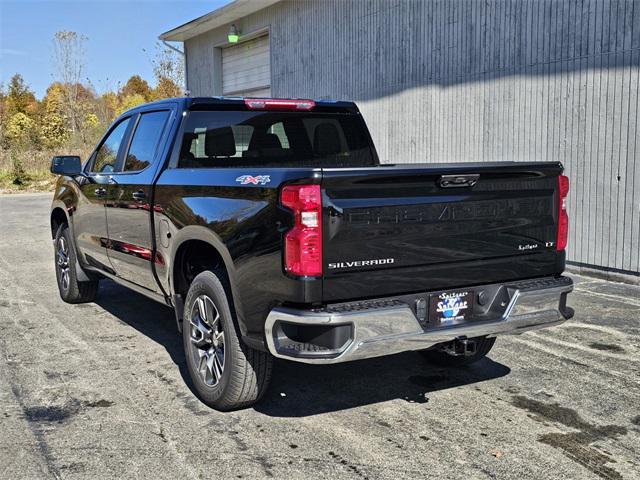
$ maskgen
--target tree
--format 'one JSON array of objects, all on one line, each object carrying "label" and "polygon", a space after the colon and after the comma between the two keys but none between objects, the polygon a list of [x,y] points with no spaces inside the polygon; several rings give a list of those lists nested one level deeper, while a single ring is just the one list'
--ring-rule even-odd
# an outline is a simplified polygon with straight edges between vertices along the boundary
[{"label": "tree", "polygon": [[112,91],[108,91],[100,97],[98,104],[98,116],[102,124],[106,125],[112,122],[115,117],[118,106],[118,98],[116,94]]},{"label": "tree", "polygon": [[0,145],[4,143],[4,131],[6,120],[6,97],[4,85],[3,83],[0,83]]},{"label": "tree", "polygon": [[30,115],[34,113],[37,107],[37,101],[34,94],[29,88],[20,74],[15,74],[10,80],[6,97],[6,113],[9,117],[17,113],[23,113],[27,115]]},{"label": "tree", "polygon": [[28,123],[37,112],[38,104],[33,93],[29,88],[20,74],[15,74],[10,80],[5,93],[2,94],[2,103],[0,117],[2,134],[1,143],[4,148],[22,148],[27,137],[33,134],[34,130],[30,129],[23,131],[23,127]]},{"label": "tree", "polygon": [[176,51],[156,42],[156,51],[155,56],[151,61],[157,86],[154,90],[154,97],[157,99],[181,96],[184,94],[184,56]]},{"label": "tree", "polygon": [[43,145],[48,148],[56,148],[66,143],[70,137],[70,131],[68,119],[65,113],[66,111],[65,104],[67,92],[65,86],[57,81],[49,86],[45,96],[42,101],[44,112],[41,123],[40,130],[40,138]]},{"label": "tree", "polygon": [[35,121],[22,112],[16,112],[9,119],[4,134],[9,143],[10,149],[9,155],[11,160],[11,170],[12,182],[17,185],[23,185],[28,179],[21,157],[21,152],[25,150],[31,140],[35,135]]},{"label": "tree", "polygon": [[7,123],[5,135],[10,141],[12,146],[17,147],[21,147],[25,146],[35,130],[35,122],[23,112],[17,112],[10,117]]},{"label": "tree", "polygon": [[80,98],[82,91],[81,79],[85,68],[85,49],[84,45],[88,38],[73,31],[59,31],[54,36],[54,60],[59,80],[65,88],[65,104],[67,116],[69,118],[71,131],[74,132],[81,131],[82,119],[82,115],[80,103]]},{"label": "tree", "polygon": [[133,94],[135,95],[128,96],[123,98],[116,112],[116,115],[119,115],[130,109],[135,107],[146,102],[145,98],[139,94]]},{"label": "tree", "polygon": [[159,79],[153,93],[154,99],[159,99],[179,97],[184,95],[184,91],[180,86],[175,84],[170,78],[164,77]]},{"label": "tree", "polygon": [[121,88],[119,93],[122,97],[126,97],[136,95],[141,95],[147,101],[151,101],[153,96],[152,91],[147,81],[143,79],[138,75],[134,75],[129,78],[125,85]]}]

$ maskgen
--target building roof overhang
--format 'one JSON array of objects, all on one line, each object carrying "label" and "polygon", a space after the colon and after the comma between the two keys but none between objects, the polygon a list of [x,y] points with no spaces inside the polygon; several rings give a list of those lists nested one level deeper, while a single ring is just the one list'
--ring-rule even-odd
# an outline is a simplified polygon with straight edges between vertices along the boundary
[{"label": "building roof overhang", "polygon": [[235,21],[241,18],[263,9],[276,3],[282,0],[234,0],[226,5],[209,13],[161,34],[158,39],[165,41],[179,41],[183,42],[205,32]]}]

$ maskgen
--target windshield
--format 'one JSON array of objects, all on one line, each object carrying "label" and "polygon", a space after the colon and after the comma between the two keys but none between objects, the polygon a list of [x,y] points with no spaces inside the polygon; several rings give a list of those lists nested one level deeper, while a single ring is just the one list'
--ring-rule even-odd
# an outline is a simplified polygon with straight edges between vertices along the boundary
[{"label": "windshield", "polygon": [[211,168],[247,166],[292,167],[361,167],[377,165],[363,120],[359,115],[348,113],[223,111],[196,111],[189,113],[184,130],[178,168]]}]

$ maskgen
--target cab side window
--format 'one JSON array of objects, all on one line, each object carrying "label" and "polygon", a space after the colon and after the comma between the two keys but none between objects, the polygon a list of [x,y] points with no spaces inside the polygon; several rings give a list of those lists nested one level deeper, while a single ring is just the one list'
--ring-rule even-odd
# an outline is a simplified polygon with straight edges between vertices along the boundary
[{"label": "cab side window", "polygon": [[142,114],[136,127],[129,150],[126,157],[124,168],[125,172],[141,171],[151,164],[154,158],[166,123],[169,116],[170,111],[157,111]]},{"label": "cab side window", "polygon": [[91,171],[97,173],[110,173],[115,170],[119,149],[126,132],[130,119],[130,117],[121,121],[111,132],[96,152],[94,162]]}]

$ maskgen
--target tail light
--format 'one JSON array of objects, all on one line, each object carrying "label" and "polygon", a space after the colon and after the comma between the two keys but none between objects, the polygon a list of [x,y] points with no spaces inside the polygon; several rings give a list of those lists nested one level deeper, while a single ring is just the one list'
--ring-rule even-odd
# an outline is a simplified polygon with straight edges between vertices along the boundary
[{"label": "tail light", "polygon": [[294,227],[285,234],[284,256],[285,262],[285,270],[293,275],[302,276],[322,276],[322,209],[321,190],[319,185],[294,185],[284,187],[281,192],[281,204],[293,211],[295,220]]},{"label": "tail light", "polygon": [[566,207],[567,196],[569,191],[569,178],[563,174],[558,177],[559,194],[558,213],[558,228],[556,246],[556,251],[561,251],[566,249],[568,240],[569,220]]}]

